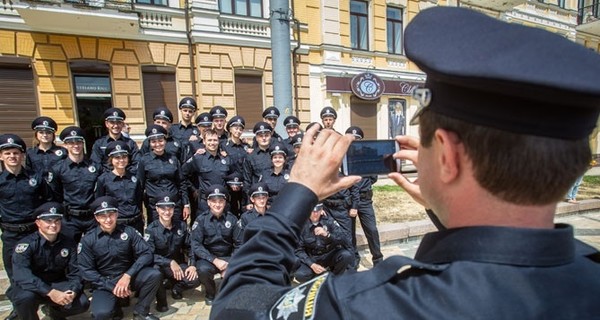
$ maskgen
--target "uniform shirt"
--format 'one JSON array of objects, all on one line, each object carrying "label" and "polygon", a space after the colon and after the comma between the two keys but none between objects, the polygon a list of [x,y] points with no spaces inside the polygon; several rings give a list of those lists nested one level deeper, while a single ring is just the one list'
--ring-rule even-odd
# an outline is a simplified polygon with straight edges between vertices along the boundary
[{"label": "uniform shirt", "polygon": [[61,234],[59,234],[56,240],[52,243],[47,241],[39,232],[35,232],[19,241],[15,248],[12,259],[13,267],[13,281],[21,288],[25,290],[34,292],[45,297],[51,291],[53,283],[69,281],[69,288],[75,292],[81,292],[82,286],[82,281],[77,263],[76,244],[74,241]]},{"label": "uniform shirt", "polygon": [[[378,177],[376,176],[366,176],[368,177],[363,177],[359,182],[354,185],[358,188],[359,195],[366,195],[371,194],[370,199],[372,196],[372,188],[376,181],[377,183]],[[365,196],[361,197],[365,199]]]},{"label": "uniform shirt", "polygon": [[[313,224],[310,220],[306,222],[300,235],[300,240],[296,251],[296,255],[302,262],[308,266],[310,266],[315,262],[314,257],[323,255],[344,246],[349,246],[352,245],[346,242],[348,238],[343,229],[334,219],[327,216],[322,216],[320,220],[317,224]],[[314,235],[314,229],[318,227],[322,227],[329,233],[329,237],[320,236]]]},{"label": "uniform shirt", "polygon": [[238,223],[237,233],[235,236],[238,246],[244,243],[243,235],[244,231],[246,227],[250,223],[256,219],[263,216],[254,208],[250,210],[243,213],[237,223]]},{"label": "uniform shirt", "polygon": [[44,178],[46,178],[54,164],[66,158],[68,154],[67,150],[65,148],[57,146],[53,144],[49,150],[45,151],[42,150],[37,146],[27,149],[26,156],[26,168],[33,171],[37,172],[41,172]]},{"label": "uniform shirt", "polygon": [[583,319],[596,318],[600,312],[596,297],[600,296],[600,266],[598,262],[598,251],[574,239],[572,227],[558,224],[554,229],[537,229],[498,227],[474,227],[450,229],[428,234],[423,238],[414,260],[399,255],[387,259],[369,271],[332,276],[327,273],[292,289],[289,283],[289,273],[294,265],[295,239],[306,216],[318,200],[314,193],[301,184],[289,183],[269,212],[261,220],[261,224],[251,224],[246,229],[249,239],[229,262],[228,272],[211,312],[211,319],[274,319],[279,318],[296,319],[304,317],[314,319],[426,319],[445,318],[468,319]]},{"label": "uniform shirt", "polygon": [[[174,260],[179,264],[187,263],[189,265],[195,265],[195,260],[191,251],[191,241],[189,231],[185,221],[172,221],[172,229],[167,229],[161,224],[159,220],[154,220],[146,229],[144,238],[149,245],[153,253],[155,265],[166,268],[170,266],[171,261]],[[190,259],[186,259],[186,256],[190,256]]]},{"label": "uniform shirt", "polygon": [[50,193],[41,173],[38,173],[22,168],[20,173],[15,176],[7,170],[0,171],[0,221],[4,223],[19,224],[33,222],[36,218],[33,213],[35,209],[44,203],[51,200]]},{"label": "uniform shirt", "polygon": [[235,248],[235,238],[238,234],[237,218],[229,212],[225,212],[218,218],[208,211],[196,218],[191,230],[192,249],[197,259],[204,259],[212,262],[215,258],[231,256]]},{"label": "uniform shirt", "polygon": [[171,126],[170,131],[170,136],[182,142],[190,141],[189,140],[189,139],[192,135],[196,136],[200,133],[196,126],[192,123],[186,126],[184,125],[180,122],[181,123],[174,124]]},{"label": "uniform shirt", "polygon": [[342,207],[347,208],[351,206],[356,209],[357,205],[356,200],[359,198],[358,189],[353,186],[349,188],[341,190],[323,200],[324,207],[334,207],[338,208]]},{"label": "uniform shirt", "polygon": [[69,157],[54,166],[48,178],[48,182],[55,198],[58,202],[62,202],[70,209],[87,210],[92,201],[94,200],[96,183],[100,174],[101,167],[90,160],[86,159],[78,163],[73,162]]},{"label": "uniform shirt", "polygon": [[116,199],[118,203],[119,218],[132,218],[138,216],[142,211],[143,193],[142,182],[132,173],[127,170],[123,176],[117,175],[111,171],[107,171],[100,175],[97,182],[95,196],[97,198],[103,196],[110,196]]},{"label": "uniform shirt", "polygon": [[[105,149],[109,143],[116,140],[107,135],[96,140],[93,145],[91,153],[90,158],[93,162],[101,167],[104,171],[108,171],[112,170],[111,166],[108,163],[108,158],[105,153]],[[121,134],[121,135],[117,140],[120,140],[126,142],[130,150],[130,162],[128,168],[129,171],[136,172],[137,164],[140,159],[139,149],[137,145],[134,140]]]},{"label": "uniform shirt", "polygon": [[138,180],[140,180],[147,196],[152,200],[162,193],[167,192],[171,194],[178,194],[184,205],[189,203],[187,191],[187,182],[183,179],[179,162],[175,156],[165,153],[159,156],[153,152],[151,152],[143,156],[138,166]]},{"label": "uniform shirt", "polygon": [[268,204],[272,203],[277,196],[280,191],[283,187],[288,182],[290,175],[290,169],[284,169],[278,174],[275,173],[271,167],[269,170],[263,171],[259,179],[259,182],[263,182],[267,184],[269,193]]},{"label": "uniform shirt", "polygon": [[252,185],[253,184],[259,181],[261,173],[266,170],[270,168],[272,164],[271,160],[271,156],[268,150],[263,150],[257,147],[247,156],[246,160],[243,165],[244,169],[242,173],[243,175],[244,189],[247,193]]},{"label": "uniform shirt", "polygon": [[[172,137],[168,137],[164,140],[166,141],[165,148],[165,153],[173,155],[182,163],[187,159],[186,144],[182,143],[179,139],[176,139]],[[141,147],[139,151],[141,157],[151,152],[149,140],[148,138],[143,141],[143,142]]]},{"label": "uniform shirt", "polygon": [[220,143],[220,150],[225,151],[231,160],[232,166],[232,170],[241,174],[242,174],[243,170],[243,164],[246,158],[247,158],[249,146],[243,142],[239,144],[234,143],[232,140],[228,140]]},{"label": "uniform shirt", "polygon": [[231,165],[231,159],[227,156],[223,157],[218,150],[214,156],[208,152],[195,155],[182,165],[183,176],[189,179],[196,177],[198,178],[198,186],[201,193],[204,196],[205,191],[212,185],[218,184],[219,185],[225,185],[225,176],[232,172]]},{"label": "uniform shirt", "polygon": [[105,232],[98,226],[91,231],[85,234],[80,243],[78,249],[78,259],[83,279],[91,283],[93,289],[103,289],[111,292],[122,275],[126,273],[134,278],[142,268],[151,266],[153,261],[153,255],[149,245],[144,240],[140,234],[132,227],[125,225],[117,225],[114,231],[110,234]]}]

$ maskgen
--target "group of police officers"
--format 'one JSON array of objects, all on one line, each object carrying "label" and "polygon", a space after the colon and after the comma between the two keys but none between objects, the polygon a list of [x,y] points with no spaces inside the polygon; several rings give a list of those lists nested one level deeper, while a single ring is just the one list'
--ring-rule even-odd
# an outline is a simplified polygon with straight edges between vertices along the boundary
[{"label": "group of police officers", "polygon": [[[276,107],[264,109],[263,120],[253,126],[254,140],[244,139],[245,120],[238,115],[227,120],[227,111],[219,105],[195,117],[197,105],[193,98],[184,98],[179,102],[180,122],[173,125],[173,114],[164,106],[155,110],[152,123],[145,131],[146,138],[140,148],[126,133],[126,114],[119,107],[106,110],[103,117],[108,134],[94,141],[90,157],[86,157],[84,131],[78,126],[68,126],[60,132],[61,147],[55,144],[58,125],[50,117],[38,117],[32,123],[35,147],[27,148],[23,138],[13,134],[0,134],[0,226],[2,230],[3,262],[11,284],[7,292],[14,310],[7,319],[38,319],[37,312],[39,305],[48,317],[60,319],[89,310],[94,319],[123,318],[121,307],[128,305],[130,296],[138,297],[134,310],[134,319],[159,319],[149,311],[154,301],[157,312],[168,311],[167,289],[174,299],[182,299],[182,292],[203,285],[206,304],[211,305],[218,289],[213,276],[224,276],[232,253],[246,241],[243,231],[248,224],[262,216],[287,181],[303,138],[300,119],[290,115],[283,121],[289,137],[284,139],[274,131],[280,114]],[[358,268],[359,256],[356,247],[355,222],[359,216],[375,265],[382,260],[372,201],[372,184],[378,179],[374,176],[364,178],[357,184],[326,199],[315,207],[302,232],[297,250],[296,280],[303,283],[328,270],[336,274]],[[321,110],[322,128],[332,130],[338,114],[332,107]],[[351,127],[346,131],[361,140],[364,134],[359,127]],[[91,289],[91,303],[86,295],[82,282]]]}]

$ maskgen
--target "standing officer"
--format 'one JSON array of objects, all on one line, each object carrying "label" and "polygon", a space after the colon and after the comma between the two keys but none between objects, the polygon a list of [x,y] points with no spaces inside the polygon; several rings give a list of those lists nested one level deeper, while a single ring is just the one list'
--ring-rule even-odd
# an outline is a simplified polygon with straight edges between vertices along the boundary
[{"label": "standing officer", "polygon": [[38,171],[42,173],[44,178],[47,178],[49,172],[54,164],[67,157],[67,151],[65,148],[57,146],[55,143],[55,133],[58,127],[55,121],[51,118],[42,116],[33,120],[31,126],[35,133],[34,139],[37,143],[37,145],[28,149],[26,155],[26,168],[33,171]]},{"label": "standing officer", "polygon": [[[349,214],[352,219],[352,243],[355,250],[355,254],[358,262],[360,259],[356,244],[356,217],[358,216],[368,244],[372,257],[373,266],[384,260],[381,250],[379,236],[372,199],[373,193],[372,189],[374,184],[378,179],[377,175],[364,177],[356,184],[351,188],[355,188],[359,195],[356,202],[350,210]],[[346,130],[345,134],[352,134],[356,140],[363,140],[364,134],[361,128],[355,126],[351,126]]]},{"label": "standing officer", "polygon": [[256,123],[253,129],[257,143],[257,148],[253,149],[252,153],[248,155],[244,164],[243,176],[244,178],[244,187],[247,192],[251,185],[259,181],[262,172],[270,168],[271,164],[270,152],[272,128],[268,123],[260,121]]},{"label": "standing officer", "polygon": [[144,227],[144,221],[142,212],[143,194],[143,188],[142,183],[135,174],[126,169],[129,162],[129,147],[122,141],[112,141],[107,145],[106,152],[113,169],[105,172],[99,177],[96,186],[95,197],[110,196],[117,200],[120,214],[117,223],[129,225],[142,234]]},{"label": "standing officer", "polygon": [[[292,249],[301,222],[314,203],[339,189],[358,182],[359,176],[337,178],[338,167],[353,137],[323,130],[311,145],[316,130],[309,131],[292,173],[292,180],[260,224],[252,224],[245,230],[251,237],[231,260],[228,273],[211,313],[212,319],[255,318],[374,319],[394,318],[527,319],[575,319],[596,318],[600,312],[596,297],[600,296],[600,267],[597,250],[575,239],[572,226],[554,223],[555,210],[570,186],[586,170],[591,157],[588,137],[595,127],[600,111],[600,55],[559,35],[539,29],[502,21],[466,8],[438,6],[423,10],[412,19],[405,31],[405,53],[427,76],[426,83],[415,91],[415,98],[422,106],[411,123],[419,125],[421,141],[403,135],[396,140],[404,147],[394,158],[412,160],[419,168],[419,185],[412,183],[399,173],[389,174],[417,201],[433,211],[442,229],[424,236],[414,259],[399,256],[388,258],[370,271],[332,277],[325,275],[292,289],[286,277],[293,262]],[[254,291],[259,285],[261,294]]]},{"label": "standing officer", "polygon": [[[216,184],[223,185],[225,178],[232,170],[231,159],[227,156],[223,156],[219,151],[219,141],[217,132],[212,129],[208,129],[205,133],[204,140],[206,152],[202,154],[196,154],[185,163],[182,167],[182,173],[185,178],[190,179],[197,177],[198,181],[198,190],[201,195],[205,195],[209,186]],[[206,201],[206,197],[200,196],[198,204],[198,210],[200,213],[209,209]]]},{"label": "standing officer", "polygon": [[293,154],[293,140],[296,135],[301,134],[300,127],[301,123],[299,119],[297,117],[293,116],[289,116],[284,119],[284,123],[283,123],[286,129],[288,136],[287,138],[283,140],[284,145],[288,148],[288,154]]},{"label": "standing officer", "polygon": [[192,249],[195,255],[196,263],[196,267],[200,281],[205,286],[205,303],[211,306],[217,292],[214,275],[219,274],[223,277],[227,269],[228,262],[234,251],[236,241],[235,236],[238,235],[237,219],[232,213],[225,211],[227,193],[226,189],[220,185],[212,185],[206,192],[208,202],[209,210],[204,214],[199,215],[193,224],[191,233],[192,241]]},{"label": "standing officer", "polygon": [[[196,270],[195,261],[195,257],[191,249],[191,245],[189,231],[185,221],[173,221],[173,216],[177,194],[164,193],[159,196],[156,206],[159,218],[148,225],[144,238],[149,245],[154,255],[154,265],[162,273],[163,279],[170,281],[172,285],[171,294],[173,299],[177,300],[182,299],[184,290],[192,289],[198,287],[200,284]],[[157,301],[156,309],[160,312],[164,312],[168,310],[166,291],[166,287],[163,285],[159,287],[156,295]]]},{"label": "standing officer", "polygon": [[245,240],[243,237],[243,233],[245,228],[249,223],[262,216],[266,213],[269,196],[269,189],[267,185],[263,182],[258,182],[251,186],[250,191],[249,198],[253,205],[252,209],[247,211],[243,213],[238,221],[238,234],[235,236],[238,246],[242,245]]},{"label": "standing officer", "polygon": [[213,124],[213,128],[217,133],[220,141],[227,141],[228,135],[225,129],[225,125],[227,121],[226,119],[228,114],[225,108],[221,106],[217,105],[210,109],[210,114],[212,117]]},{"label": "standing officer", "polygon": [[[227,129],[229,133],[229,139],[225,142],[221,142],[220,149],[226,153],[231,160],[232,167],[231,170],[242,178],[243,165],[248,155],[250,146],[243,141],[241,137],[245,127],[245,119],[239,116],[234,116],[227,122]],[[240,188],[234,187],[238,185],[234,181],[235,177],[226,182],[231,191],[230,196],[230,203],[232,211],[238,218],[241,213],[241,205],[245,202],[244,198],[244,194],[241,188],[242,180],[239,178],[239,184]],[[230,185],[229,181],[234,182],[235,183]]]},{"label": "standing officer", "polygon": [[204,112],[197,116],[195,120],[195,123],[198,129],[198,139],[190,141],[189,146],[189,151],[188,158],[186,161],[190,158],[197,153],[203,153],[205,148],[203,139],[205,131],[212,128],[213,124],[213,119],[210,113]]},{"label": "standing officer", "polygon": [[281,142],[284,140],[283,139],[275,130],[279,116],[280,116],[280,111],[275,107],[274,106],[270,106],[264,110],[262,114],[263,120],[264,122],[268,123],[271,127],[273,131],[272,132],[272,140],[276,140],[277,142]]},{"label": "standing officer", "polygon": [[71,237],[78,242],[84,232],[91,230],[95,225],[93,214],[90,209],[90,205],[94,199],[96,183],[100,174],[101,165],[84,158],[84,133],[82,129],[74,126],[66,127],[61,133],[60,137],[68,151],[68,157],[55,165],[52,169],[51,174],[48,178],[48,182],[56,200],[64,204],[66,211],[66,224],[63,229],[63,233]]},{"label": "standing officer", "polygon": [[[0,138],[0,159],[3,166],[0,176],[0,227],[2,231],[1,238],[3,243],[2,252],[3,265],[10,280],[12,277],[12,266],[11,259],[15,245],[22,238],[36,231],[34,223],[35,219],[34,210],[45,201],[51,200],[48,189],[41,172],[35,172],[27,170],[22,166],[25,156],[26,144],[19,136],[12,134],[2,134]],[[6,319],[16,319],[16,313],[14,309]]]},{"label": "standing officer", "polygon": [[334,127],[337,117],[337,112],[331,107],[325,107],[321,110],[320,115],[324,130],[325,129],[330,129],[335,130]]},{"label": "standing officer", "polygon": [[60,203],[52,202],[47,202],[35,210],[38,231],[20,240],[12,259],[14,274],[14,286],[11,291],[11,299],[21,320],[39,319],[37,312],[40,303],[49,305],[48,315],[53,319],[60,319],[85,312],[89,306],[88,298],[83,292],[82,279],[78,268],[75,242],[60,233],[63,215],[63,207]]},{"label": "standing officer", "polygon": [[282,144],[277,142],[271,145],[270,149],[271,159],[271,167],[263,171],[259,180],[260,182],[264,182],[269,188],[269,205],[270,205],[284,185],[288,183],[290,171],[287,166],[287,148]]},{"label": "standing officer", "polygon": [[122,131],[125,124],[126,115],[120,108],[110,108],[105,111],[103,115],[105,127],[107,128],[108,134],[96,140],[93,145],[90,159],[104,170],[110,170],[105,151],[105,149],[109,142],[117,140],[121,140],[128,144],[131,151],[131,161],[129,169],[135,172],[140,156],[138,147],[134,140],[123,135]]},{"label": "standing officer", "polygon": [[247,201],[247,195],[243,191],[243,176],[238,172],[234,171],[225,177],[225,182],[230,194],[229,203],[229,207],[231,212],[238,218],[240,217],[244,209],[244,205]]},{"label": "standing officer", "polygon": [[91,311],[93,319],[113,319],[113,317],[122,318],[122,311],[116,300],[129,298],[133,291],[138,291],[139,297],[134,309],[134,319],[155,320],[159,318],[148,312],[162,280],[161,272],[153,268],[153,255],[150,247],[138,232],[129,226],[117,224],[118,211],[116,199],[106,196],[95,200],[93,204],[95,219],[98,224],[96,228],[84,235],[78,248],[78,257],[81,273],[85,281],[89,281],[93,289],[92,296]]},{"label": "standing officer", "polygon": [[353,266],[354,260],[354,254],[346,248],[350,245],[346,242],[348,237],[338,223],[333,219],[324,214],[322,204],[318,204],[313,208],[309,218],[302,229],[296,254],[300,261],[299,266],[294,275],[298,282],[303,283],[329,270],[336,275],[342,274]]},{"label": "standing officer", "polygon": [[[171,131],[172,126],[173,116],[171,112],[168,108],[164,107],[158,107],[153,113],[154,125],[158,125],[163,127],[166,131],[165,140],[165,152],[174,155],[181,163],[187,160],[187,151],[188,143],[183,144],[180,140],[173,137],[169,134]],[[141,156],[142,156],[150,152],[150,145],[148,137],[143,142],[139,152]]]},{"label": "standing officer", "polygon": [[180,100],[178,107],[180,111],[180,122],[172,126],[171,129],[170,135],[176,139],[184,143],[198,139],[199,132],[193,122],[195,114],[197,110],[197,103],[192,97],[186,97]]}]

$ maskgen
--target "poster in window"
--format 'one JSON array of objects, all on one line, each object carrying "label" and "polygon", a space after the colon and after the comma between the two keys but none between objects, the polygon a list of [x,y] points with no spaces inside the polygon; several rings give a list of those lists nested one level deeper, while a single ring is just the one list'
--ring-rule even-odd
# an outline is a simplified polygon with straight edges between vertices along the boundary
[{"label": "poster in window", "polygon": [[388,105],[389,113],[389,138],[393,138],[398,135],[405,135],[406,131],[405,129],[406,119],[405,115],[406,113],[406,100],[390,100]]}]

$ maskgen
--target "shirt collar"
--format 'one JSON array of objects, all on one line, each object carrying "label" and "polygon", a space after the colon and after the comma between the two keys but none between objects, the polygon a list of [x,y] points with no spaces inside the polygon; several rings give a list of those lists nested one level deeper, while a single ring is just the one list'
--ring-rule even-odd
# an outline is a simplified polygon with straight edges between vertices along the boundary
[{"label": "shirt collar", "polygon": [[487,263],[528,266],[553,266],[571,263],[575,257],[575,242],[573,236],[573,228],[565,224],[557,224],[554,229],[538,229],[495,227],[473,227],[450,229],[425,235],[415,256],[415,260],[427,263],[433,263],[437,264],[463,260]]}]

